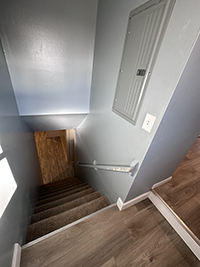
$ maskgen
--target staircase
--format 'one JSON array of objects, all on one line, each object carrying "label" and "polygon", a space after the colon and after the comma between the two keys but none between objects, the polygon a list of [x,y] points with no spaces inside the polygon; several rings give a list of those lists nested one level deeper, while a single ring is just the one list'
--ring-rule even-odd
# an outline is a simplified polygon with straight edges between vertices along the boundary
[{"label": "staircase", "polygon": [[105,196],[101,196],[97,190],[96,192],[90,187],[76,178],[69,178],[62,180],[58,181],[41,186],[39,193],[39,197],[38,202],[31,220],[31,224],[28,228],[27,233],[27,243],[32,241],[73,222],[95,212],[104,208],[110,205],[108,198]]},{"label": "staircase", "polygon": [[[146,195],[147,199],[139,202],[136,198],[128,209],[125,204],[125,210],[119,211],[115,204],[111,205],[106,197],[102,197],[87,185],[75,178],[68,179],[41,186],[39,200],[32,219],[32,224],[28,227],[27,243],[61,227],[62,229],[47,237],[27,244],[22,247],[21,267],[47,267],[83,266],[92,267],[137,266],[172,267],[177,266],[200,267],[200,263],[199,198],[199,160],[191,156],[190,152],[170,182],[154,185],[152,190]],[[78,223],[72,224],[68,227],[62,227],[68,224],[101,209],[107,206],[110,207]],[[195,152],[199,154],[199,149]]]}]

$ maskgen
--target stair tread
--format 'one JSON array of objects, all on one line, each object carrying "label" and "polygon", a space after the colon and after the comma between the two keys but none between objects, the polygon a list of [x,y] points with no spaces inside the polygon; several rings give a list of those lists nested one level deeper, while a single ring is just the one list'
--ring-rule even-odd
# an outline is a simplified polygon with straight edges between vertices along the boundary
[{"label": "stair tread", "polygon": [[88,185],[84,185],[84,186],[68,191],[64,193],[59,194],[48,198],[46,198],[43,200],[38,201],[37,203],[37,207],[44,204],[54,201],[61,198],[66,197],[73,194],[77,192],[79,192],[85,189],[89,188],[89,186]]},{"label": "stair tread", "polygon": [[69,187],[63,187],[56,191],[51,192],[44,194],[41,196],[40,195],[38,201],[44,200],[44,199],[55,196],[59,194],[67,192],[80,187],[83,186],[87,185],[85,183],[81,183],[80,181],[80,183],[73,185]]},{"label": "stair tread", "polygon": [[41,185],[41,187],[46,188],[44,187],[54,186],[58,184],[60,184],[64,182],[69,182],[73,180],[77,180],[77,178],[73,177],[69,178],[67,178],[55,181]]},{"label": "stair tread", "polygon": [[60,189],[66,187],[64,188],[70,187],[77,184],[82,183],[82,181],[76,180],[78,181],[74,181],[70,183],[65,183],[58,185],[60,186],[51,187],[43,189],[40,188],[39,193],[42,197],[43,194],[47,194],[48,192],[52,192],[60,190]]},{"label": "stair tread", "polygon": [[65,179],[51,183],[45,185],[41,185],[40,187],[40,191],[41,193],[47,191],[52,190],[56,190],[58,188],[63,186],[64,185],[69,185],[74,183],[81,182],[79,179],[75,178],[75,179],[68,181],[68,179]]},{"label": "stair tread", "polygon": [[34,214],[38,213],[39,212],[43,211],[62,204],[73,200],[82,196],[84,196],[93,192],[95,191],[91,188],[87,188],[89,189],[83,190],[74,194],[70,195],[66,197],[61,198],[56,200],[39,206],[35,208]]},{"label": "stair tread", "polygon": [[52,185],[50,184],[55,184],[59,183],[63,181],[68,181],[66,182],[73,180],[77,179],[75,180],[79,179],[78,178],[74,176],[70,176],[72,177],[67,177],[63,179],[61,179],[54,181],[43,184],[42,186],[46,187],[47,186]]},{"label": "stair tread", "polygon": [[29,242],[33,240],[51,232],[62,227],[79,219],[97,211],[105,207],[110,205],[108,198],[105,196],[103,196],[99,198],[77,207],[62,213],[43,220],[35,223],[29,226],[27,232],[27,242]]},{"label": "stair tread", "polygon": [[76,199],[61,205],[48,209],[33,215],[32,218],[31,222],[32,224],[39,221],[66,211],[81,205],[93,200],[100,197],[100,193],[97,191],[89,194]]}]

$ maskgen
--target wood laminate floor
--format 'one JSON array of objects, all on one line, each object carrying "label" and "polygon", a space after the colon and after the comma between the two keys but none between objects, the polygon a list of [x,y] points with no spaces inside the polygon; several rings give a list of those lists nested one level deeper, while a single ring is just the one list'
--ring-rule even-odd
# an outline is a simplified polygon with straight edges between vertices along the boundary
[{"label": "wood laminate floor", "polygon": [[176,213],[193,232],[200,240],[200,138],[198,138],[185,157],[177,169],[172,176],[172,180],[169,182],[155,189],[155,190],[166,202]]},{"label": "wood laminate floor", "polygon": [[198,260],[163,217],[156,209],[148,199],[120,212],[116,206],[110,208],[90,218],[28,248],[22,250],[21,267],[78,267],[82,266],[89,267],[126,267],[130,266],[137,267],[144,267],[148,266],[155,267],[174,267],[181,266],[196,267],[200,266],[200,262]]}]

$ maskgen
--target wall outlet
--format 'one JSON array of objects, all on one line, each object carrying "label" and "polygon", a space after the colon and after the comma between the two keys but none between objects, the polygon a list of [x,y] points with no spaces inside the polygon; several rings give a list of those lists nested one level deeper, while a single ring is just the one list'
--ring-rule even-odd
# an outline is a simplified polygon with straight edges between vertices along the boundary
[{"label": "wall outlet", "polygon": [[152,115],[147,113],[144,121],[142,127],[143,129],[150,133],[156,118],[156,117]]}]

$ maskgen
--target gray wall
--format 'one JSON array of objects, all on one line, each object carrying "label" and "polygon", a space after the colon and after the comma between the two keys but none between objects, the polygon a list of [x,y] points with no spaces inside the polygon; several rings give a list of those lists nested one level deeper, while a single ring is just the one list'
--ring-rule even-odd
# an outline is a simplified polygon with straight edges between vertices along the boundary
[{"label": "gray wall", "polygon": [[197,138],[200,133],[200,107],[199,103],[200,99],[200,78],[199,74],[200,54],[200,36],[196,43],[189,60],[167,109],[144,160],[133,185],[130,190],[127,196],[126,201],[138,195],[148,191],[152,186],[154,184],[163,179],[170,177]]},{"label": "gray wall", "polygon": [[37,115],[60,114],[87,113],[89,110],[89,105],[92,69],[96,18],[97,4],[97,0],[46,0],[42,1],[20,0],[2,0],[0,11],[0,26],[2,38],[12,82],[20,115]]},{"label": "gray wall", "polygon": [[[78,162],[90,163],[96,160],[100,164],[130,164],[134,157],[140,162],[141,171],[143,167],[142,163],[154,137],[158,128],[186,64],[196,40],[200,26],[200,2],[197,0],[190,1],[186,0],[177,0],[162,44],[158,55],[138,118],[136,125],[134,126],[118,116],[111,111],[123,47],[129,12],[146,1],[140,1],[100,0],[98,8],[94,61],[90,108],[90,113],[77,130],[77,151],[76,153]],[[119,196],[123,201],[131,198],[150,188],[150,184],[155,180],[144,176],[142,180],[136,176],[132,178],[125,174],[117,174],[109,172],[89,170],[78,168],[79,175],[96,189],[98,188],[102,193],[107,194],[112,202],[116,201]],[[141,128],[147,112],[157,117],[151,133],[146,132]],[[156,179],[161,180],[172,174],[172,171],[180,160],[177,160],[170,170]],[[191,144],[191,140],[187,140],[187,148]],[[166,134],[170,134],[173,129],[169,128]],[[130,188],[134,189],[134,194],[132,190],[126,198]],[[136,177],[137,184],[133,183]],[[147,186],[143,186],[147,182]]]},{"label": "gray wall", "polygon": [[[14,243],[18,243],[23,244],[25,240],[27,226],[28,226],[33,209],[36,197],[36,189],[40,182],[40,172],[33,135],[23,121],[20,119],[9,75],[1,45],[0,46],[0,143],[3,149],[3,154],[0,155],[0,160],[6,157],[9,163],[12,172],[17,184],[17,188],[0,221],[0,266],[10,267],[13,253]],[[7,179],[3,175],[3,173],[0,173],[0,179]]]},{"label": "gray wall", "polygon": [[67,115],[49,115],[29,116],[21,116],[21,117],[26,124],[30,127],[33,132],[46,131],[62,130],[67,129],[77,128],[83,121],[87,115],[88,114],[69,114]]}]

